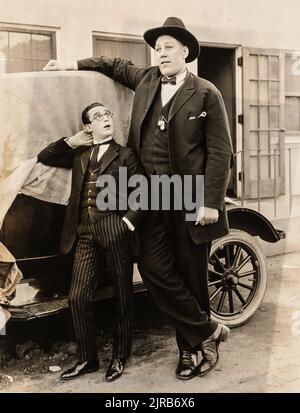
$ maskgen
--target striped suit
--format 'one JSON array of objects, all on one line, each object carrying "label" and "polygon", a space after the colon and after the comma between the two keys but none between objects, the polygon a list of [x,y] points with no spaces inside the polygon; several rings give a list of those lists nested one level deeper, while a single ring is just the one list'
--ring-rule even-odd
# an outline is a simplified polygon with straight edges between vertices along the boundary
[{"label": "striped suit", "polygon": [[109,174],[117,178],[118,168],[122,166],[127,168],[128,180],[132,175],[144,173],[133,151],[118,145],[114,140],[98,162],[95,156],[95,147],[80,147],[72,150],[64,140],[60,139],[47,147],[38,155],[38,160],[46,165],[73,168],[72,185],[70,199],[66,212],[61,242],[61,252],[69,252],[77,239],[69,298],[69,304],[71,309],[78,346],[78,359],[79,363],[97,358],[93,317],[92,301],[99,281],[108,268],[115,294],[115,302],[116,310],[113,337],[113,358],[126,358],[130,355],[131,347],[131,337],[133,317],[133,301],[132,286],[133,260],[131,246],[131,237],[135,234],[130,232],[126,223],[121,219],[124,215],[135,227],[140,221],[141,212],[129,209],[125,211],[99,211],[96,206],[96,198],[100,190],[96,185],[97,177],[101,174]]},{"label": "striped suit", "polygon": [[103,218],[93,223],[88,219],[81,223],[78,229],[78,242],[76,248],[69,299],[69,303],[71,308],[79,353],[79,363],[97,358],[92,309],[92,300],[99,280],[103,275],[107,265],[111,276],[116,296],[115,303],[116,307],[115,322],[113,337],[113,357],[124,358],[129,357],[131,348],[131,336],[133,317],[133,303],[132,284],[133,262],[131,255],[130,242],[128,229],[119,214],[109,214]]}]

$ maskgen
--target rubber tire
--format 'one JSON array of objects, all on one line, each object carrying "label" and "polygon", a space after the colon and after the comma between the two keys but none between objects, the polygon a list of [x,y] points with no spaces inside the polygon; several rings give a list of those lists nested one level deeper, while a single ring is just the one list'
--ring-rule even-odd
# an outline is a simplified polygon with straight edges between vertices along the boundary
[{"label": "rubber tire", "polygon": [[261,269],[261,273],[259,285],[255,295],[242,313],[233,315],[231,318],[218,315],[211,311],[212,319],[227,326],[227,327],[232,328],[238,327],[248,322],[248,321],[255,313],[261,304],[265,294],[267,283],[267,267],[266,258],[262,249],[262,248],[258,242],[254,237],[243,231],[235,229],[230,229],[230,233],[227,235],[216,240],[212,244],[211,255],[223,244],[229,242],[244,242],[254,252]]}]

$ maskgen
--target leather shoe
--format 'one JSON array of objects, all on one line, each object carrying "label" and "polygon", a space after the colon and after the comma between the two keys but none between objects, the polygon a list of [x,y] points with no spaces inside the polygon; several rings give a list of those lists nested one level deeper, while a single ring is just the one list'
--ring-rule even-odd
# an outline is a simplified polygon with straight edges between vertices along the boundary
[{"label": "leather shoe", "polygon": [[197,354],[189,351],[185,351],[180,351],[179,360],[178,365],[175,372],[177,378],[183,380],[187,380],[191,379],[196,376],[195,369],[197,365]]},{"label": "leather shoe", "polygon": [[203,358],[200,363],[196,368],[196,376],[203,376],[207,374],[207,373],[215,368],[218,362],[219,358],[219,353],[218,349],[221,341],[226,341],[230,333],[229,328],[221,324],[218,324],[217,328],[214,333],[202,342],[201,351]]},{"label": "leather shoe", "polygon": [[111,382],[118,379],[122,374],[123,373],[126,362],[126,359],[114,358],[113,358],[107,370],[106,375],[106,380],[107,382]]},{"label": "leather shoe", "polygon": [[61,374],[61,379],[64,380],[70,380],[80,376],[88,373],[92,373],[98,370],[99,368],[99,361],[97,360],[90,360],[82,363],[78,363],[74,366]]}]

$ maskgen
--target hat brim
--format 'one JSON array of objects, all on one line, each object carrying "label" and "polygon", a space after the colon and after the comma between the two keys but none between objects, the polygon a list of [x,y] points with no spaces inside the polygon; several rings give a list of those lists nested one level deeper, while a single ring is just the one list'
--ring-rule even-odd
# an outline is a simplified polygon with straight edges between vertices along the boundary
[{"label": "hat brim", "polygon": [[184,28],[177,26],[163,26],[161,27],[157,27],[146,31],[143,36],[146,43],[150,45],[150,47],[155,48],[155,45],[157,38],[163,35],[168,35],[173,37],[189,48],[189,53],[186,59],[187,63],[194,61],[198,57],[200,52],[200,48],[198,40],[196,39],[194,35]]}]

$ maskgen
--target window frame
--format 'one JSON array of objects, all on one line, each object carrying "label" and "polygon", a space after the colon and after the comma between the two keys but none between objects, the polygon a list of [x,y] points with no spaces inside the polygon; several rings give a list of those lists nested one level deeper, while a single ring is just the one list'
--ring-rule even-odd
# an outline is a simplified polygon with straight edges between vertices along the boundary
[{"label": "window frame", "polygon": [[[284,82],[284,101],[286,106],[286,98],[292,97],[299,98],[300,98],[300,91],[298,92],[291,90],[287,90],[286,83],[286,58],[288,57],[292,57],[294,53],[297,53],[300,60],[300,51],[294,50],[284,50],[284,60],[285,58],[284,67],[284,77],[285,75]],[[300,136],[300,129],[296,129],[296,130],[287,128],[286,119],[285,120],[285,132],[286,136],[293,136],[299,138]]]},{"label": "window frame", "polygon": [[60,29],[58,28],[42,26],[31,26],[14,24],[4,23],[0,23],[0,32],[17,33],[22,33],[34,35],[47,35],[51,37],[51,51],[52,59],[57,59],[57,31]]},{"label": "window frame", "polygon": [[[101,32],[97,31],[93,31],[92,34],[92,45],[93,57],[95,51],[96,45],[96,41],[99,40],[105,40],[118,42],[125,43],[135,43],[147,45],[144,40],[142,36],[128,34],[114,33]],[[149,47],[146,47],[147,52],[146,55],[146,62],[145,67],[150,67],[151,63],[151,52]]]}]

